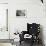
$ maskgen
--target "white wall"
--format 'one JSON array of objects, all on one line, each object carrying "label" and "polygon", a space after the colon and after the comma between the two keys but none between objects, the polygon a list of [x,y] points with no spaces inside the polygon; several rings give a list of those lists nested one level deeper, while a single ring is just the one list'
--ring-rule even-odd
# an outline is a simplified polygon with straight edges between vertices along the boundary
[{"label": "white wall", "polygon": [[8,3],[8,0],[0,0],[0,3]]}]

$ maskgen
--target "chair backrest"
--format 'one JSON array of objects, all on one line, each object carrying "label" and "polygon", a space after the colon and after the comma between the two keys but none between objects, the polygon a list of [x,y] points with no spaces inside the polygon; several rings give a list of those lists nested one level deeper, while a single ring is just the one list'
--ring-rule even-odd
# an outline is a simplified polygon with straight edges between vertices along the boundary
[{"label": "chair backrest", "polygon": [[33,23],[31,24],[27,23],[27,29],[28,33],[32,35],[32,34],[37,35],[40,31],[40,24]]}]

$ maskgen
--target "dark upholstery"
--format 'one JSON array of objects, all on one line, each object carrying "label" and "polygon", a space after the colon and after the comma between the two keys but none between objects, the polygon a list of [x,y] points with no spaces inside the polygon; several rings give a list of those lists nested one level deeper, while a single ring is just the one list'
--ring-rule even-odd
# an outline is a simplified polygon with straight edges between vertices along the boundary
[{"label": "dark upholstery", "polygon": [[[40,32],[40,24],[33,23],[31,24],[27,23],[27,31],[22,31],[22,34],[20,34],[20,44],[22,40],[23,42],[24,40],[24,35],[27,34],[32,35],[32,39],[31,37],[30,41],[35,41],[34,40],[36,41],[40,38],[38,36]],[[30,42],[32,43],[34,42]],[[36,38],[35,39],[35,37],[36,37]]]},{"label": "dark upholstery", "polygon": [[27,30],[30,35],[34,34],[35,35],[39,34],[40,30],[40,24],[33,23],[31,24],[27,23]]}]

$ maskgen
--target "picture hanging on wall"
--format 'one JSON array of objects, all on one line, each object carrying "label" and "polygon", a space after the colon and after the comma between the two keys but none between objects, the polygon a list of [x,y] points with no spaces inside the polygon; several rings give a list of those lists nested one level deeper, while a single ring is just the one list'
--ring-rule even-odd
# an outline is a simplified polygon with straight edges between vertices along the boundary
[{"label": "picture hanging on wall", "polygon": [[16,17],[26,17],[26,11],[24,10],[16,10]]}]

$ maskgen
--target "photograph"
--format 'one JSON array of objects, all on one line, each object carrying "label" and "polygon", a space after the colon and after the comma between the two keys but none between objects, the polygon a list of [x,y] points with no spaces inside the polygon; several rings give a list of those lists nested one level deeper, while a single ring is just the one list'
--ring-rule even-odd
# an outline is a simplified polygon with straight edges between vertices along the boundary
[{"label": "photograph", "polygon": [[27,11],[23,10],[16,10],[16,17],[25,17],[26,15],[25,11],[26,12]]}]

